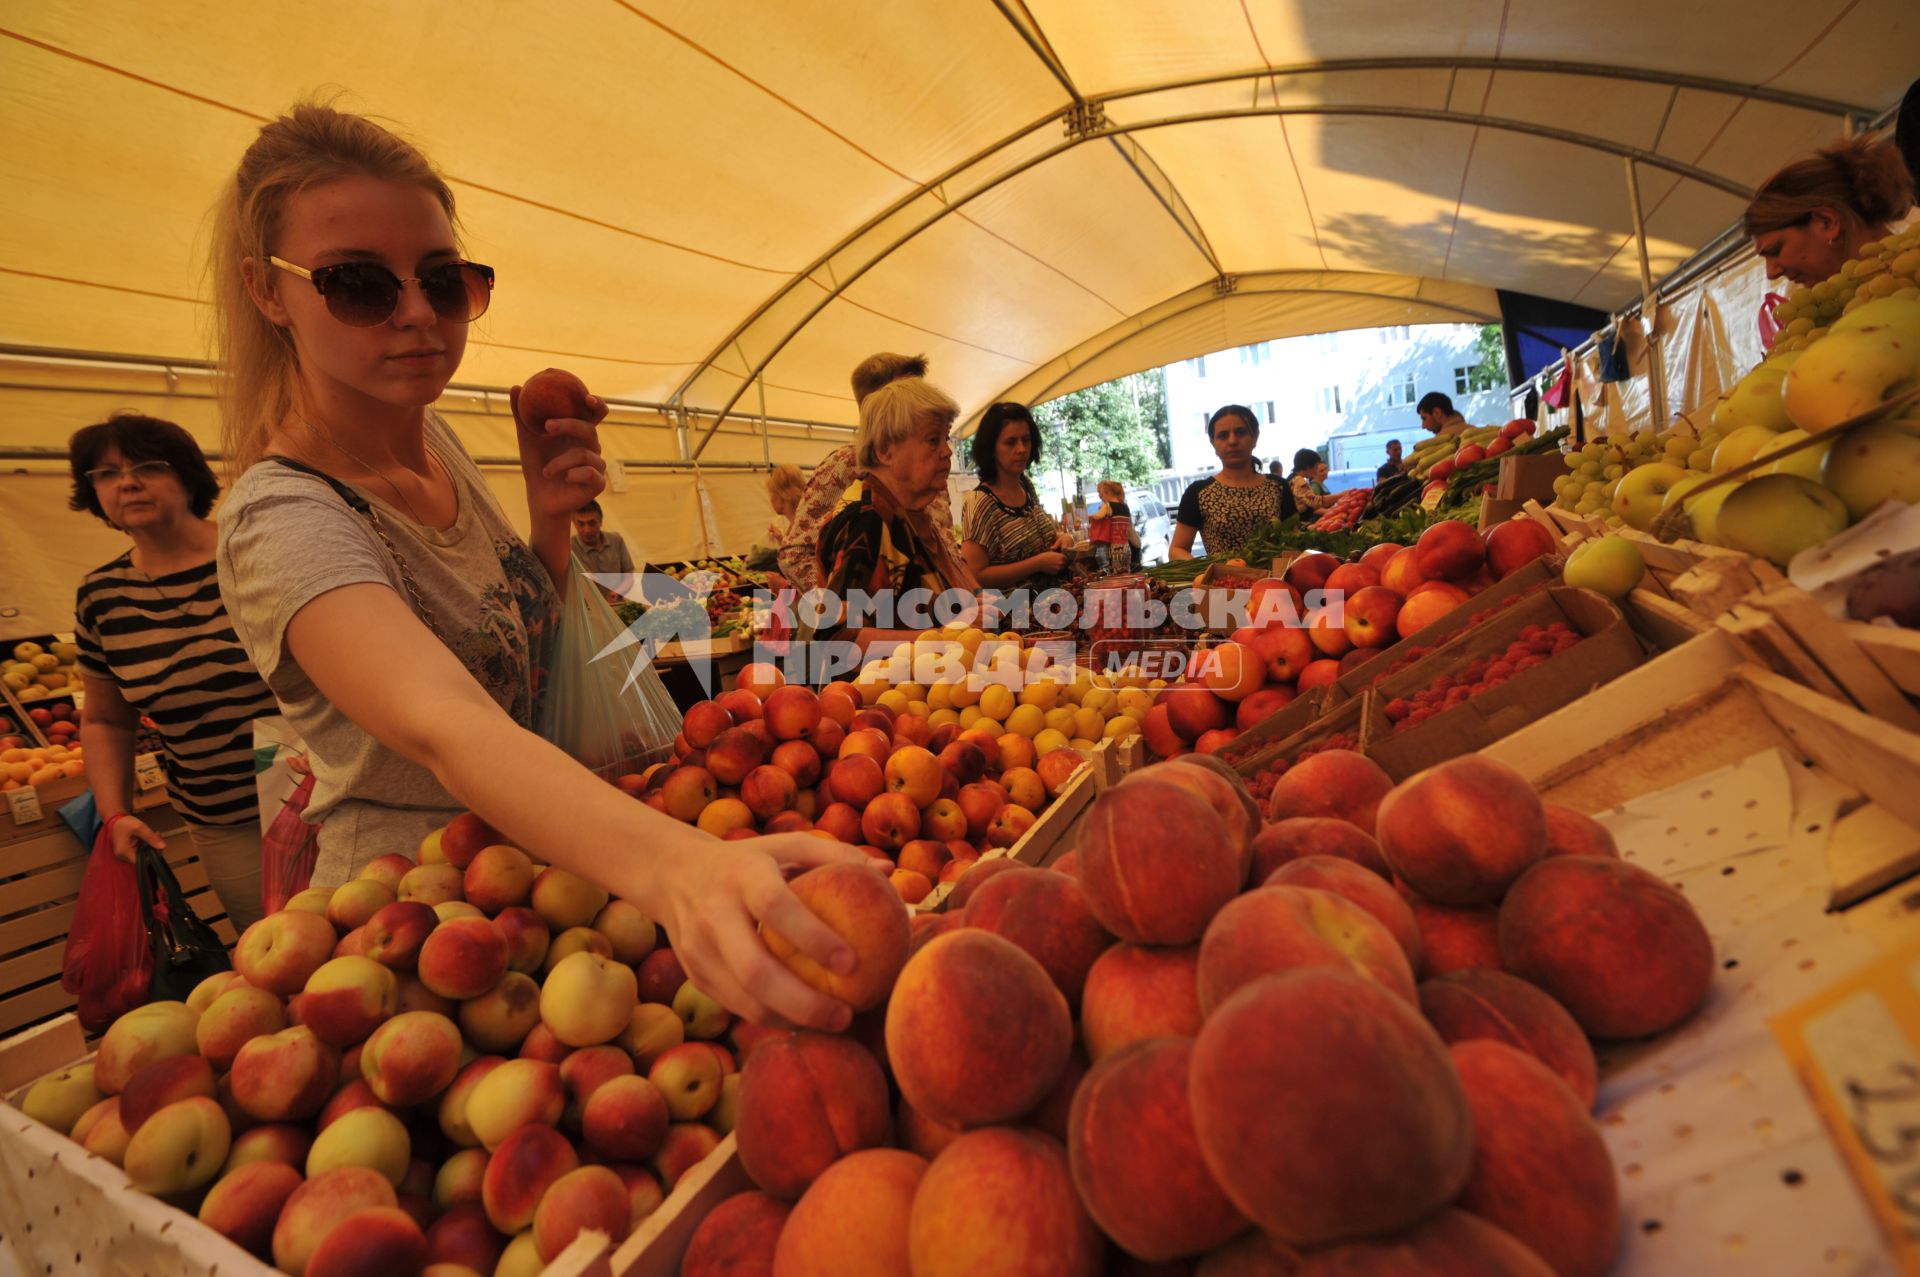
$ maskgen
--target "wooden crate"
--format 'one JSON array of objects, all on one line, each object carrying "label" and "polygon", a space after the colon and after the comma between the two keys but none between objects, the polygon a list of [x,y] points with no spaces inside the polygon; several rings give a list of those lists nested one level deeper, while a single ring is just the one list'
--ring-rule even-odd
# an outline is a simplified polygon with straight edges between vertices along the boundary
[{"label": "wooden crate", "polygon": [[1235,762],[1234,769],[1241,777],[1250,780],[1277,759],[1296,760],[1302,750],[1343,733],[1354,736],[1353,750],[1365,753],[1368,747],[1366,697],[1342,701],[1302,728]]},{"label": "wooden crate", "polygon": [[[1845,805],[1828,846],[1833,908],[1851,907],[1920,871],[1920,735],[1904,731],[1748,661],[1731,637],[1716,631],[1654,658],[1609,685],[1601,695],[1585,698],[1479,751],[1519,769],[1548,800],[1592,812],[1718,769],[1776,745],[1848,787],[1855,796]],[[1911,903],[1893,912],[1911,928],[1920,918],[1919,891]]]},{"label": "wooden crate", "polygon": [[[0,1271],[108,1273],[138,1273],[150,1277],[272,1277],[279,1272],[183,1211],[135,1189],[121,1169],[19,1111],[18,1104],[34,1082],[92,1058],[77,1018],[65,1015],[0,1042],[0,1157]],[[543,1277],[610,1277],[611,1239],[601,1232],[585,1232],[542,1271]],[[17,1270],[7,1267],[9,1257],[20,1261]]]},{"label": "wooden crate", "polygon": [[[72,1010],[76,1000],[60,986],[66,938],[89,853],[62,823],[24,839],[0,845],[0,1035]],[[143,808],[142,814],[168,842],[164,854],[174,871],[190,905],[230,947],[237,939],[216,895],[212,891],[192,840],[171,807],[163,801]]]},{"label": "wooden crate", "polygon": [[[1099,741],[1088,757],[1089,766],[1074,775],[1021,839],[1010,848],[990,850],[981,857],[982,861],[1009,858],[1037,867],[1046,867],[1072,848],[1072,835],[1091,800],[1130,771],[1145,764],[1144,739],[1136,734],[1123,739]],[[958,883],[941,883],[915,907],[917,912],[942,912]]]}]

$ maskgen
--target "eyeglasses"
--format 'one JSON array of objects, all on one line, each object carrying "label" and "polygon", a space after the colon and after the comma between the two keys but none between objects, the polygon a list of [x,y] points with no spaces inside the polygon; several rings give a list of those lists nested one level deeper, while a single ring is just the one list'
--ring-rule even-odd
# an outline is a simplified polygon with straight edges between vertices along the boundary
[{"label": "eyeglasses", "polygon": [[452,261],[426,269],[420,276],[402,279],[379,263],[359,261],[342,262],[310,270],[269,255],[271,264],[309,280],[325,301],[328,311],[342,323],[356,327],[373,327],[388,321],[397,310],[403,286],[415,282],[438,316],[455,322],[469,323],[483,315],[488,308],[495,275],[491,267],[467,261]]},{"label": "eyeglasses", "polygon": [[103,466],[84,471],[85,478],[96,487],[114,483],[129,475],[142,482],[155,481],[171,474],[174,470],[168,462],[156,460],[136,462],[128,467]]}]

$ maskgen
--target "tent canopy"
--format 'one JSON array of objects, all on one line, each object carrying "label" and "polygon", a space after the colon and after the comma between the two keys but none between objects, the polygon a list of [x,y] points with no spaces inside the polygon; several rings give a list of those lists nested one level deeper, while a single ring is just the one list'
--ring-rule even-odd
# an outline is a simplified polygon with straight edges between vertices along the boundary
[{"label": "tent canopy", "polygon": [[1652,271],[1669,270],[1737,217],[1749,189],[1780,163],[1893,104],[1920,61],[1920,7],[1907,0],[1619,0],[1427,0],[1187,0],[1174,4],[1039,0],[760,0],[582,0],[537,6],[511,0],[337,0],[327,5],[48,0],[9,4],[0,26],[0,187],[0,345],[181,358],[205,356],[204,250],[208,208],[259,125],[305,95],[381,116],[421,144],[453,180],[471,255],[498,268],[496,305],[477,327],[460,380],[503,387],[550,363],[575,368],[602,394],[704,412],[686,439],[694,452],[717,413],[850,423],[849,369],[874,350],[922,351],[969,415],[996,398],[1043,399],[1108,378],[1246,341],[1342,327],[1494,319],[1496,286],[1613,310],[1640,294],[1625,164],[1638,165]]}]

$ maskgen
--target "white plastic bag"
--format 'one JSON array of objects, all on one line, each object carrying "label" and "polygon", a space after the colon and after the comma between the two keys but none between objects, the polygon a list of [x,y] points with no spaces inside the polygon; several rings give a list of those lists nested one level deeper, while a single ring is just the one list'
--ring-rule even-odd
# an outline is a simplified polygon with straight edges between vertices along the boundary
[{"label": "white plastic bag", "polygon": [[642,647],[619,643],[626,630],[585,567],[574,557],[569,564],[574,578],[563,602],[539,713],[539,733],[591,769],[611,780],[671,756],[681,717],[655,671],[641,660]]}]

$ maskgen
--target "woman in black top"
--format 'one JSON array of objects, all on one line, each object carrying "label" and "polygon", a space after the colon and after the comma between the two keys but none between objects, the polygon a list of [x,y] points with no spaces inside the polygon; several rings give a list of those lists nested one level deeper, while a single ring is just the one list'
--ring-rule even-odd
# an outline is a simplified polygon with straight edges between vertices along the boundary
[{"label": "woman in black top", "polygon": [[1195,535],[1199,535],[1208,554],[1243,547],[1272,520],[1291,516],[1297,511],[1288,487],[1276,477],[1256,470],[1254,451],[1258,443],[1259,425],[1251,410],[1243,405],[1226,405],[1215,412],[1208,422],[1208,436],[1221,463],[1220,473],[1189,485],[1180,499],[1168,557],[1177,560],[1194,558]]},{"label": "woman in black top", "polygon": [[91,513],[130,536],[131,550],[85,576],[77,593],[75,630],[86,702],[81,736],[97,810],[109,828],[113,854],[131,860],[136,842],[162,848],[165,839],[131,811],[134,741],[140,717],[150,718],[163,742],[169,797],[185,824],[212,887],[237,933],[261,917],[261,838],[254,775],[252,722],[279,711],[274,697],[242,649],[219,591],[214,553],[215,525],[207,518],[219,487],[196,441],[175,423],[127,414],[80,430],[70,441],[73,510]]}]

